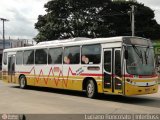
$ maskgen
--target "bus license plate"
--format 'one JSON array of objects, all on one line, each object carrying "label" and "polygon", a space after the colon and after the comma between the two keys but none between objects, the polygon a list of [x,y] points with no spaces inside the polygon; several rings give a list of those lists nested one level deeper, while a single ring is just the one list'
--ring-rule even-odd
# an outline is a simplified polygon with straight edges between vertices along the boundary
[{"label": "bus license plate", "polygon": [[145,91],[145,92],[149,92],[150,90],[150,88],[146,88]]}]

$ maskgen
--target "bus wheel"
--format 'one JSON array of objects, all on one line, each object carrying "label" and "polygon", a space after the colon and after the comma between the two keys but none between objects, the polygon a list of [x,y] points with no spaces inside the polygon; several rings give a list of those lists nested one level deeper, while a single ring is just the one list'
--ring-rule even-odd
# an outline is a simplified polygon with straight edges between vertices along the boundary
[{"label": "bus wheel", "polygon": [[92,98],[94,98],[95,97],[97,93],[96,86],[93,80],[89,80],[87,83],[86,90],[87,97]]},{"label": "bus wheel", "polygon": [[19,84],[21,89],[25,89],[27,86],[26,80],[25,76],[21,76],[20,79]]}]

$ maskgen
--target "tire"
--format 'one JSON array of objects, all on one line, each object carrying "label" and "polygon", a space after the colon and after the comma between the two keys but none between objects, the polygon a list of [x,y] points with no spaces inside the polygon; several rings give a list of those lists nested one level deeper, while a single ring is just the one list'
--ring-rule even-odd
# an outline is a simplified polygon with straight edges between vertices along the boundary
[{"label": "tire", "polygon": [[97,91],[96,86],[93,80],[88,80],[86,87],[86,93],[88,98],[95,98],[97,94]]},{"label": "tire", "polygon": [[20,88],[23,89],[27,88],[27,84],[26,77],[25,76],[21,76],[19,82]]}]

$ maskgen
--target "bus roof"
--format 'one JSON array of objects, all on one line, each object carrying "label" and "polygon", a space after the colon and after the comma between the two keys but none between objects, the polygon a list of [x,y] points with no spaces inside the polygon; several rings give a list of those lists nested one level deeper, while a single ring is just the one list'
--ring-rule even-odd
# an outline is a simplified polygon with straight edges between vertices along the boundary
[{"label": "bus roof", "polygon": [[[25,50],[35,49],[49,47],[53,46],[56,47],[68,46],[77,45],[93,44],[103,43],[122,42],[123,40],[123,38],[131,38],[131,36],[118,36],[120,37],[116,37],[102,38],[96,38],[92,39],[88,38],[79,38],[81,37],[70,39],[61,40],[57,40],[51,41],[41,42],[38,44],[34,46],[25,47],[21,47],[15,48],[5,49],[4,52],[18,51]],[[135,37],[138,38],[142,39],[141,37]],[[146,38],[142,38],[144,39]]]}]

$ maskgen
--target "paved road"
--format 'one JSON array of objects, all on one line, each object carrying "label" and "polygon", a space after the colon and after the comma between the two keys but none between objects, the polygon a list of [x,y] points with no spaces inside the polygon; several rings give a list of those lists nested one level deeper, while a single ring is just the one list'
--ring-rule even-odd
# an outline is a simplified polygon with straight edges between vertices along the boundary
[{"label": "paved road", "polygon": [[32,87],[29,89],[24,90],[20,89],[17,85],[11,84],[7,84],[0,81],[0,113],[12,113],[17,114],[21,113],[28,114],[30,113],[35,114],[40,113],[47,114],[45,113],[52,114],[60,113],[63,114],[72,114],[72,113],[76,114],[85,113],[83,114],[90,113],[94,113],[115,114],[119,113],[120,114],[124,113],[133,114],[141,113],[145,114],[150,113],[159,113],[160,109],[160,92],[155,94],[149,95],[138,96],[130,97],[119,96],[107,95],[99,95],[98,99],[90,99],[85,97],[84,93],[80,92],[67,91],[63,90],[48,89],[44,88],[38,88]]}]

